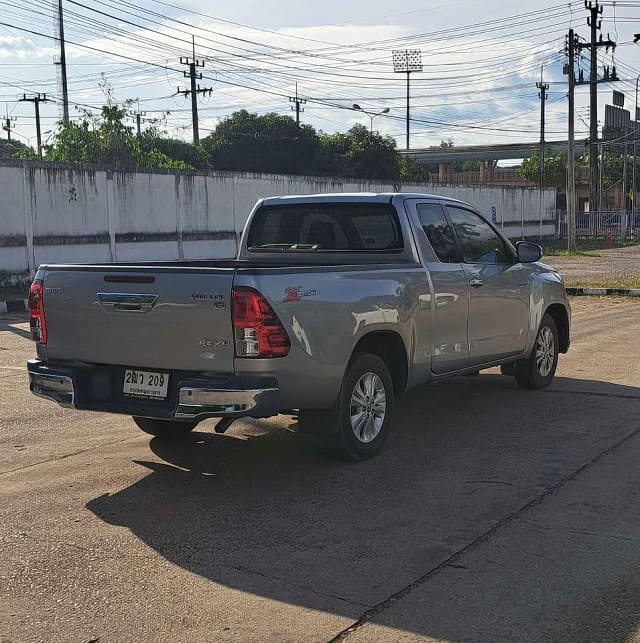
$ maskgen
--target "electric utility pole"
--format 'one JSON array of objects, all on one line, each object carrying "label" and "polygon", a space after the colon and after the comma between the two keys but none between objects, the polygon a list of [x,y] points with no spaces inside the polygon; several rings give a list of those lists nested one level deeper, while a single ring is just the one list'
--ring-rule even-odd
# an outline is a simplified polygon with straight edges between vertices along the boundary
[{"label": "electric utility pole", "polygon": [[547,92],[549,88],[549,84],[543,82],[543,66],[541,69],[541,81],[535,85],[540,90],[539,94],[540,102],[540,114],[541,118],[540,133],[539,167],[540,171],[540,186],[541,190],[544,188],[545,178],[545,104],[548,97]]},{"label": "electric utility pole", "polygon": [[199,84],[196,86],[196,80],[202,80],[202,73],[195,70],[204,67],[204,61],[195,57],[195,38],[192,36],[193,48],[193,56],[191,59],[187,57],[180,57],[180,64],[189,66],[189,72],[184,71],[184,78],[190,78],[190,89],[181,90],[179,86],[177,89],[177,94],[186,96],[190,95],[192,104],[192,114],[193,144],[199,143],[199,132],[198,117],[197,98],[198,94],[209,94],[210,97],[212,93],[212,88],[201,88]]},{"label": "electric utility pole", "polygon": [[42,147],[41,134],[40,115],[39,106],[41,102],[51,102],[46,98],[46,93],[44,94],[37,93],[29,97],[25,94],[23,94],[23,98],[20,99],[20,102],[31,102],[34,104],[36,125],[37,147],[38,156],[42,159]]},{"label": "electric utility pole", "polygon": [[298,93],[297,82],[295,85],[295,97],[289,97],[289,102],[296,104],[291,106],[291,110],[296,112],[296,123],[299,128],[300,122],[300,112],[304,112],[304,108],[301,108],[301,105],[307,103],[306,99],[299,98]]},{"label": "electric utility pole", "polygon": [[5,103],[5,121],[2,129],[7,132],[7,140],[11,141],[11,133],[12,129],[15,129],[15,125],[12,124],[16,122],[16,117],[9,116],[8,107]]},{"label": "electric utility pole", "polygon": [[136,124],[137,136],[141,138],[141,127],[142,117],[146,116],[146,111],[140,111],[139,106],[139,101],[138,99],[137,110],[128,112],[128,115],[130,118],[135,119]]},{"label": "electric utility pole", "polygon": [[573,29],[570,29],[568,35],[565,51],[568,57],[568,64],[565,69],[568,75],[568,138],[567,161],[567,228],[568,250],[575,251],[576,233],[575,186],[575,162],[574,139],[574,110],[575,76],[576,37]]},{"label": "electric utility pole", "polygon": [[57,14],[56,19],[58,30],[58,37],[60,48],[60,60],[54,64],[60,65],[60,76],[62,92],[63,106],[63,121],[65,124],[69,122],[69,103],[66,65],[65,42],[62,0],[58,0]]},{"label": "electric utility pole", "polygon": [[585,7],[590,13],[587,23],[590,28],[590,43],[576,42],[576,48],[577,54],[585,49],[589,49],[590,61],[590,72],[588,82],[580,81],[577,85],[590,84],[590,134],[589,138],[590,182],[589,204],[591,212],[595,210],[598,197],[598,98],[597,87],[598,83],[617,81],[615,65],[611,74],[609,68],[605,68],[605,78],[598,81],[597,53],[599,48],[605,47],[607,52],[610,48],[615,50],[616,44],[607,35],[607,40],[603,40],[602,33],[598,40],[597,33],[601,28],[603,8],[598,1],[585,0]]}]

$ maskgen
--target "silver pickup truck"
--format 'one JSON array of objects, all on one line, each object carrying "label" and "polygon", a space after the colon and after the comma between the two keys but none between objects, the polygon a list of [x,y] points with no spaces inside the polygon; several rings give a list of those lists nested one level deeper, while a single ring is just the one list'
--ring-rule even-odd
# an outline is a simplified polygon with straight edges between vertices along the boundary
[{"label": "silver pickup truck", "polygon": [[541,263],[541,246],[522,241],[514,246],[468,204],[428,194],[342,194],[267,198],[257,203],[246,224],[236,260],[40,266],[29,293],[30,330],[37,345],[37,358],[28,362],[31,392],[72,408],[130,414],[141,429],[158,437],[184,436],[205,418],[221,418],[215,428],[222,433],[236,417],[262,418],[297,410],[300,430],[318,435],[341,457],[359,460],[379,451],[391,428],[396,397],[417,385],[498,365],[525,389],[545,388],[554,377],[559,353],[568,351],[570,340],[570,310],[562,280],[552,268]]}]

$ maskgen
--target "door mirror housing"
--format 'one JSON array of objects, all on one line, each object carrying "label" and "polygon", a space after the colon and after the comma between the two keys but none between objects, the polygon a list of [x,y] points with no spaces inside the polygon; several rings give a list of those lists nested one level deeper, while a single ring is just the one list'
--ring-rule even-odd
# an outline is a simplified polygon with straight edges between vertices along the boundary
[{"label": "door mirror housing", "polygon": [[516,243],[517,256],[520,263],[530,263],[539,261],[543,255],[543,250],[541,246],[535,243],[524,241],[520,241]]}]

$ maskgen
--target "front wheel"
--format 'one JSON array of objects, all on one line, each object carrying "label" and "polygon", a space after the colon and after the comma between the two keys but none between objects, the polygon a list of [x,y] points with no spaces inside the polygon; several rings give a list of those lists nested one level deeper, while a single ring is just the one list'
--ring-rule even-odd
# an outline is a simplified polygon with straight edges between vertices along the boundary
[{"label": "front wheel", "polygon": [[370,457],[381,449],[391,428],[394,409],[394,390],[390,372],[384,361],[375,355],[362,353],[354,356],[344,378],[336,408],[330,411],[315,411],[301,410],[299,420],[302,432],[313,433],[322,440],[322,446],[329,449],[333,454],[342,459],[356,461]]},{"label": "front wheel", "polygon": [[541,389],[547,387],[553,379],[557,366],[559,351],[558,331],[554,319],[549,315],[544,315],[535,342],[533,350],[528,359],[516,361],[515,377],[517,382],[521,387],[529,389]]},{"label": "front wheel", "polygon": [[144,417],[134,416],[133,419],[137,426],[144,432],[158,437],[169,438],[179,438],[188,435],[196,425],[193,423]]}]

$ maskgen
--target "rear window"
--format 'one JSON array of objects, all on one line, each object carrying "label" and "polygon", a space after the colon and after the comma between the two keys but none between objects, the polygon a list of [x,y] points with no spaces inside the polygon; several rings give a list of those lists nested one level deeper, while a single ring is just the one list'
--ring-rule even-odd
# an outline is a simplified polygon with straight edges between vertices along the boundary
[{"label": "rear window", "polygon": [[312,252],[325,251],[398,252],[404,248],[397,212],[390,204],[307,203],[278,206],[266,206],[259,209],[255,215],[249,232],[248,249],[254,252],[295,250]]}]

